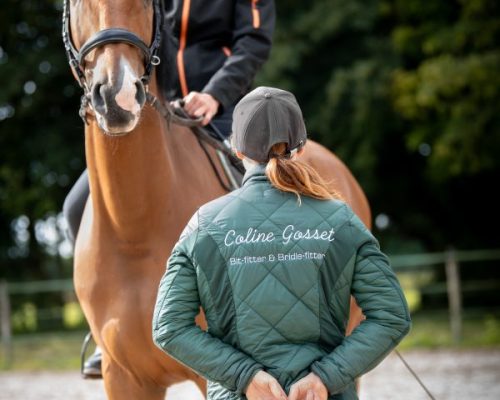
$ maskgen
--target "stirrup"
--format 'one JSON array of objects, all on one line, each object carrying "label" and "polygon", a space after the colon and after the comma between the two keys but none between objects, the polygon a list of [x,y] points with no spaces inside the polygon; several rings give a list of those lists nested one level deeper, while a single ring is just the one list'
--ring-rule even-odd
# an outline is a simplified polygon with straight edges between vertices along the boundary
[{"label": "stirrup", "polygon": [[87,379],[102,379],[102,373],[100,369],[98,370],[97,368],[91,372],[85,372],[86,354],[90,341],[93,339],[91,331],[85,337],[82,346],[80,355],[81,359],[81,366],[80,370],[82,378]]}]

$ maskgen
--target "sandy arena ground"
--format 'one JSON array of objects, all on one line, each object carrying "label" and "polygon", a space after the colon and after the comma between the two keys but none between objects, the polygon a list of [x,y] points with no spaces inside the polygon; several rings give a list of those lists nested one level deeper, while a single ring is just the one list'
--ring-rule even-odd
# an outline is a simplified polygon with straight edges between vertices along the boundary
[{"label": "sandy arena ground", "polygon": [[[459,400],[463,399],[486,400],[500,400],[500,349],[494,350],[464,351],[418,351],[403,353],[406,359],[437,400]],[[102,381],[88,381],[81,379],[77,372],[38,372],[34,373],[24,372],[0,373],[0,400],[106,400]],[[363,378],[360,400],[424,400],[429,398],[395,354],[391,354],[379,366]],[[201,394],[190,381],[170,388],[167,400],[203,400]]]}]

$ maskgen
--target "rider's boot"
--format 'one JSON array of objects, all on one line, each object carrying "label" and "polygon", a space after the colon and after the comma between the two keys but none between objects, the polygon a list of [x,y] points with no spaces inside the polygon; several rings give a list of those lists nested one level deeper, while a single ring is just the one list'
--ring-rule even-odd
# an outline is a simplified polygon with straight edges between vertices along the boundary
[{"label": "rider's boot", "polygon": [[97,346],[94,352],[84,363],[82,371],[83,377],[86,379],[102,379],[101,363],[102,357],[102,350]]}]

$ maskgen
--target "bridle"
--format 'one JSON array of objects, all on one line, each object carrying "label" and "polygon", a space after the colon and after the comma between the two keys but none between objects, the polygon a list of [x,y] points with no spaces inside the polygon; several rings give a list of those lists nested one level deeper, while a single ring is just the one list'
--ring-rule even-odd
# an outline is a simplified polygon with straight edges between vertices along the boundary
[{"label": "bridle", "polygon": [[140,79],[145,86],[146,94],[148,94],[148,86],[154,66],[158,65],[161,61],[158,55],[160,48],[164,21],[163,12],[163,0],[153,0],[154,23],[152,40],[150,47],[145,43],[134,33],[125,29],[119,28],[110,28],[99,31],[92,36],[77,50],[72,40],[70,28],[70,0],[64,0],[62,27],[62,32],[63,42],[70,66],[77,78],[78,83],[84,92],[81,99],[80,115],[86,124],[86,115],[88,107],[92,105],[90,94],[90,89],[85,78],[84,68],[85,57],[93,50],[111,43],[123,43],[131,45],[137,48],[142,52],[145,62],[145,69],[144,73]]},{"label": "bridle", "polygon": [[[91,90],[85,78],[85,57],[93,50],[111,43],[126,43],[138,48],[144,56],[144,74],[140,79],[144,86],[147,101],[165,120],[192,128],[205,152],[202,142],[207,143],[230,157],[234,157],[231,150],[221,142],[214,139],[202,129],[199,129],[203,116],[192,118],[185,112],[178,101],[179,106],[173,106],[168,102],[161,101],[155,95],[150,92],[148,87],[154,67],[161,62],[159,55],[164,25],[164,14],[163,0],[153,0],[153,35],[150,47],[145,43],[134,33],[122,28],[108,28],[94,34],[77,50],[72,40],[70,26],[70,0],[64,0],[62,27],[62,37],[69,64],[76,76],[79,84],[83,91],[79,113],[84,123],[88,125],[87,116],[89,109],[92,109]],[[222,181],[210,157],[209,159],[220,181]]]},{"label": "bridle", "polygon": [[146,44],[134,33],[122,28],[109,28],[98,32],[86,41],[78,51],[72,40],[70,26],[70,0],[64,0],[62,27],[62,37],[69,64],[76,76],[79,84],[83,91],[79,113],[85,124],[89,124],[86,117],[92,105],[89,86],[85,78],[84,67],[85,57],[93,50],[111,43],[125,43],[136,47],[142,52],[145,61],[144,74],[140,79],[144,86],[148,103],[153,107],[167,120],[176,122],[182,125],[192,127],[199,126],[203,117],[195,119],[189,117],[181,109],[172,107],[168,102],[163,102],[150,92],[148,84],[154,67],[160,64],[161,59],[158,54],[160,49],[164,24],[164,13],[163,0],[153,0],[154,21],[152,41],[150,47]]}]

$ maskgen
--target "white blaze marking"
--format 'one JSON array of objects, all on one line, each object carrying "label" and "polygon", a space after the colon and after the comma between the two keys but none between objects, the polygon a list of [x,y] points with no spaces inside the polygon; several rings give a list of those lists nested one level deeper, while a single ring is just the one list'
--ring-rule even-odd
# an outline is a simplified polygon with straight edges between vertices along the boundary
[{"label": "white blaze marking", "polygon": [[121,69],[123,72],[122,86],[117,94],[116,93],[115,99],[116,103],[123,109],[128,111],[135,115],[140,112],[140,106],[137,101],[135,97],[137,90],[135,83],[138,79],[131,68],[127,60],[122,57],[120,62],[122,65]]}]

